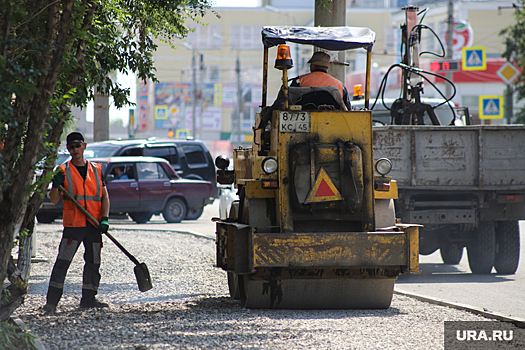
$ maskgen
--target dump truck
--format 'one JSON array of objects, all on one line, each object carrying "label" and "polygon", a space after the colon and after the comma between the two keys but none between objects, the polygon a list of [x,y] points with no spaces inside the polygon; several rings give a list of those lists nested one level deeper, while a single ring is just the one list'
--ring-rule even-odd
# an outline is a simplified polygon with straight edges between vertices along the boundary
[{"label": "dump truck", "polygon": [[[473,273],[488,274],[494,268],[498,274],[514,274],[518,266],[520,251],[520,236],[518,220],[525,220],[525,179],[523,175],[525,168],[525,125],[472,125],[468,108],[453,108],[449,101],[455,96],[448,96],[440,102],[424,103],[421,95],[423,91],[423,77],[437,74],[419,69],[419,49],[420,31],[424,26],[418,16],[424,17],[424,11],[418,12],[418,6],[410,6],[403,8],[406,12],[406,24],[402,27],[404,48],[402,64],[396,65],[403,69],[402,98],[386,104],[382,100],[375,103],[390,110],[392,125],[374,127],[373,135],[374,155],[388,158],[394,163],[391,176],[397,180],[399,197],[396,201],[396,216],[404,222],[423,225],[419,230],[420,244],[420,254],[428,255],[439,249],[444,264],[459,264],[466,246],[470,268]],[[384,109],[372,112],[374,116],[384,116]],[[453,82],[442,77],[449,84],[454,88]]]},{"label": "dump truck", "polygon": [[399,196],[396,202],[397,216],[404,222],[421,224],[420,233],[420,254],[428,255],[439,249],[444,264],[458,264],[462,258],[464,246],[466,247],[470,269],[474,273],[491,273],[493,266],[498,274],[514,274],[518,266],[520,253],[520,236],[518,220],[525,220],[525,156],[523,152],[525,145],[525,125],[510,125],[498,126],[473,125],[460,127],[454,126],[388,126],[374,127],[374,152],[377,156],[390,158],[394,165],[391,174],[397,181]]},{"label": "dump truck", "polygon": [[[388,175],[392,165],[389,159],[375,159],[373,151],[371,111],[346,111],[338,88],[289,87],[287,71],[293,65],[287,42],[312,45],[321,50],[333,51],[365,48],[367,55],[367,82],[370,82],[371,54],[376,34],[368,28],[342,27],[264,27],[262,31],[264,54],[262,108],[255,118],[253,147],[233,149],[233,170],[228,170],[230,159],[220,156],[216,159],[218,184],[234,184],[239,194],[239,200],[233,203],[227,219],[216,219],[216,266],[225,270],[231,297],[240,299],[242,307],[253,308],[345,309],[389,308],[392,299],[394,282],[399,275],[419,272],[418,225],[402,224],[396,220],[393,201],[397,196],[396,182]],[[278,97],[271,106],[267,105],[267,90],[269,50],[276,47],[278,52],[274,67],[282,71],[282,84]]]}]

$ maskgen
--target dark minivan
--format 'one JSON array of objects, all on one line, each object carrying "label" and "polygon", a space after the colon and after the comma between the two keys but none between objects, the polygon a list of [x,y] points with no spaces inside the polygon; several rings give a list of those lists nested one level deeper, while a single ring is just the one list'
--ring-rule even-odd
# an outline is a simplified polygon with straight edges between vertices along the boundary
[{"label": "dark minivan", "polygon": [[[88,143],[84,156],[87,159],[104,157],[125,156],[147,156],[163,158],[167,160],[180,177],[184,178],[210,181],[213,187],[212,196],[207,200],[206,204],[211,204],[218,195],[218,190],[216,184],[216,172],[214,163],[211,155],[205,144],[201,141],[195,140],[173,140],[169,139],[161,140],[154,138],[147,139],[138,139],[112,140],[100,142]],[[192,213],[187,213],[191,217]]]}]

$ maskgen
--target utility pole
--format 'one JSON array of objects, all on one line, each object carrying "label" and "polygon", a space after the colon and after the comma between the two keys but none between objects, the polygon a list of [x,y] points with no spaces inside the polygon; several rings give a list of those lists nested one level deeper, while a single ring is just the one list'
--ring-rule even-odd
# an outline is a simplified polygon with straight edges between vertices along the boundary
[{"label": "utility pole", "polygon": [[512,124],[513,110],[513,92],[514,92],[513,88],[511,84],[507,84],[506,87],[504,98],[504,114],[507,124]]},{"label": "utility pole", "polygon": [[104,95],[98,91],[98,85],[95,89],[94,108],[93,138],[94,142],[110,140],[109,123],[109,95]]},{"label": "utility pole", "polygon": [[203,121],[204,101],[203,97],[204,93],[204,55],[201,53],[199,53],[200,57],[200,65],[199,69],[200,73],[199,80],[200,95],[199,97],[200,99],[199,103],[200,107],[199,116],[200,125],[199,132],[199,138],[203,140]]},{"label": "utility pole", "polygon": [[197,92],[196,65],[195,51],[193,50],[192,50],[192,86],[193,90],[192,107],[192,135],[195,140],[196,138],[196,108]]},{"label": "utility pole", "polygon": [[[329,4],[322,1],[316,1],[315,5],[314,26],[327,27],[342,26],[346,26],[346,0],[332,0]],[[345,83],[345,66],[341,65],[335,65],[334,63],[328,71],[328,73],[342,82]],[[339,51],[338,54],[337,61],[341,62],[345,62],[345,51]]]},{"label": "utility pole", "polygon": [[[453,0],[449,0],[448,5],[447,29],[446,52],[446,60],[450,62],[453,58],[453,34],[454,20],[453,7],[454,3]],[[446,82],[446,91],[445,95],[448,99],[452,94],[452,86]],[[453,72],[449,71],[446,71],[445,76],[448,80],[453,81]]]},{"label": "utility pole", "polygon": [[236,122],[235,128],[237,136],[235,141],[241,143],[241,123],[242,119],[241,115],[243,110],[242,91],[241,73],[240,64],[240,57],[239,51],[237,55],[236,66],[237,88],[237,106],[235,114],[235,118]]},{"label": "utility pole", "polygon": [[181,125],[182,129],[186,129],[186,123],[185,104],[185,94],[184,81],[184,77],[185,71],[183,70],[181,70],[181,109],[182,121]]}]

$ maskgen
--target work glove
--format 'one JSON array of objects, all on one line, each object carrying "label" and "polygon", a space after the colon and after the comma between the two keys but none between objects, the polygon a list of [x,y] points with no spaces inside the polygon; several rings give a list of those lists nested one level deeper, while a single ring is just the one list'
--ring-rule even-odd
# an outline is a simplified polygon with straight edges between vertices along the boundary
[{"label": "work glove", "polygon": [[105,216],[101,218],[99,226],[99,229],[101,233],[107,233],[109,226],[108,217]]},{"label": "work glove", "polygon": [[63,172],[60,169],[54,176],[52,181],[53,185],[52,187],[55,188],[59,188],[59,186],[63,185],[65,180],[65,176]]}]

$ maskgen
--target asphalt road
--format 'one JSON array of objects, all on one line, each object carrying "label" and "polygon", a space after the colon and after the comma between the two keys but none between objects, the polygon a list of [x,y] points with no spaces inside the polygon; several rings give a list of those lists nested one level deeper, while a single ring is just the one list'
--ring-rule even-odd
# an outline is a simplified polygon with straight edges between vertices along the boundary
[{"label": "asphalt road", "polygon": [[463,257],[459,265],[443,265],[439,251],[427,256],[420,255],[420,265],[421,275],[401,275],[396,284],[395,289],[402,292],[408,292],[439,299],[449,302],[459,303],[481,308],[508,316],[525,319],[525,221],[520,221],[521,251],[521,258],[519,267],[515,275],[496,275],[494,268],[492,274],[486,275],[475,275],[470,273],[466,250],[463,251]]},{"label": "asphalt road", "polygon": [[[525,318],[525,261],[523,263],[525,246],[525,221],[521,221],[520,225],[521,239],[521,253],[522,261],[515,275],[498,275],[494,272],[488,275],[477,275],[471,274],[468,265],[466,250],[464,250],[462,259],[458,265],[443,265],[439,251],[430,255],[424,256],[420,255],[420,267],[421,273],[417,275],[401,275],[395,285],[395,290],[402,292],[412,293],[453,303],[459,303],[512,317]],[[176,224],[166,223],[161,216],[154,216],[150,222],[139,225],[129,220],[111,220],[111,227],[115,229],[150,230],[185,232],[206,237],[210,239],[215,239],[215,225],[210,218],[219,216],[218,201],[211,205],[206,206],[202,216],[198,220],[186,221]]]}]

